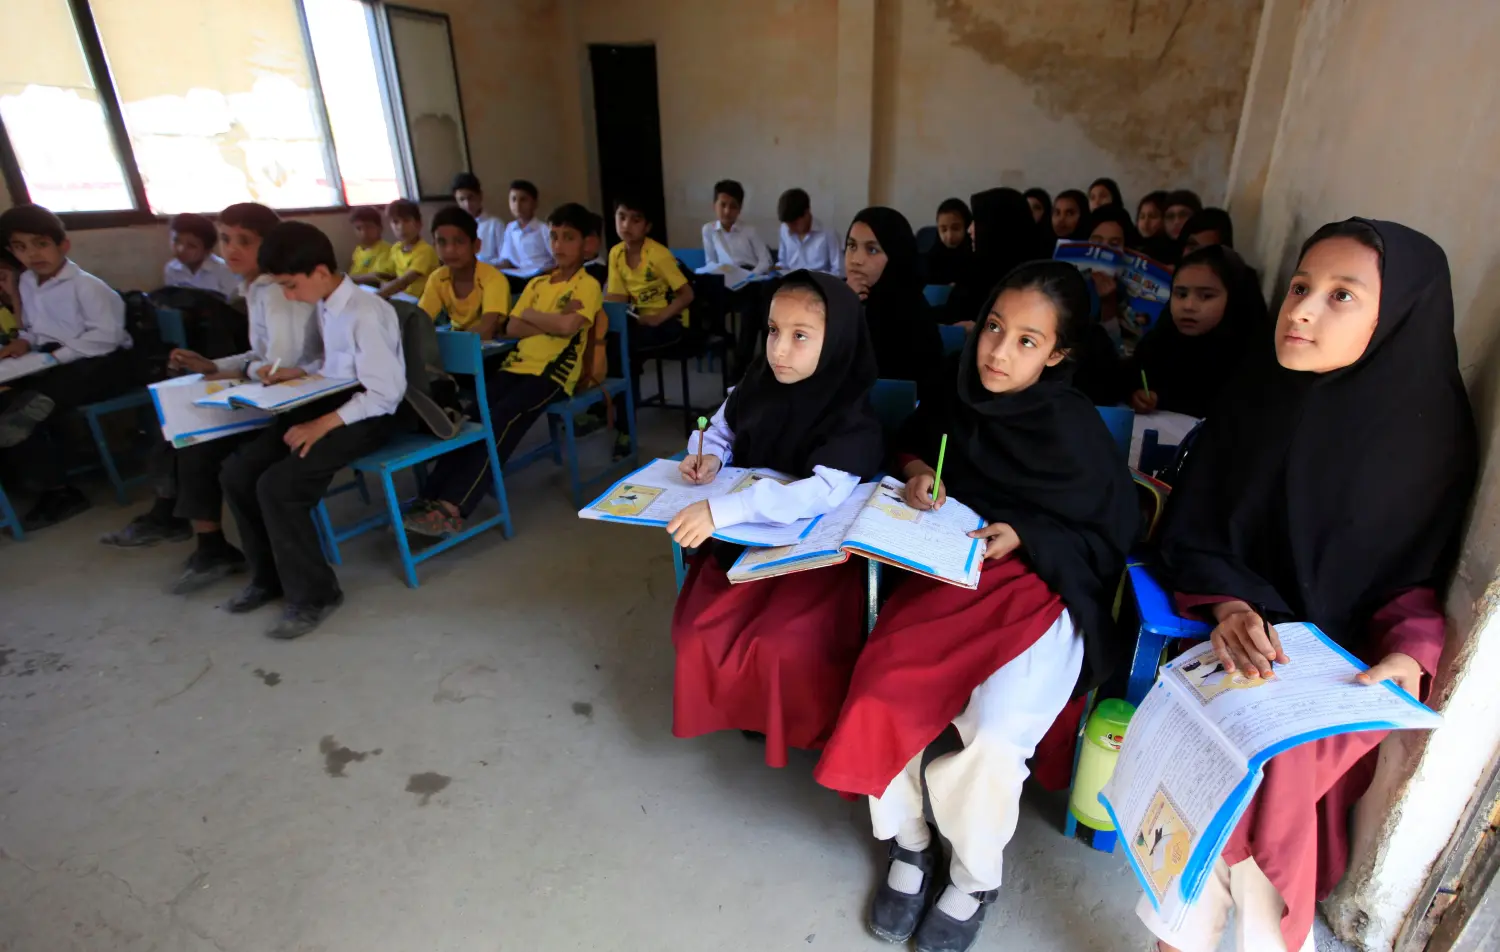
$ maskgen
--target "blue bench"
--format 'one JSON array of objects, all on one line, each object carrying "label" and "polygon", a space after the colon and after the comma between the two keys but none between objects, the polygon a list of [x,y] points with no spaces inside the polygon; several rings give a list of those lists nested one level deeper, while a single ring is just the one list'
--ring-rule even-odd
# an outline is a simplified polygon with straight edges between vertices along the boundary
[{"label": "blue bench", "polygon": [[691,270],[696,271],[706,265],[706,254],[700,246],[696,248],[674,248],[670,249],[672,255]]},{"label": "blue bench", "polygon": [[967,333],[965,329],[957,325],[938,325],[943,347],[943,352],[945,356],[951,355],[958,352],[963,348]]},{"label": "blue bench", "polygon": [[951,294],[952,285],[926,285],[923,290],[924,296],[928,304],[935,309],[945,306]]}]

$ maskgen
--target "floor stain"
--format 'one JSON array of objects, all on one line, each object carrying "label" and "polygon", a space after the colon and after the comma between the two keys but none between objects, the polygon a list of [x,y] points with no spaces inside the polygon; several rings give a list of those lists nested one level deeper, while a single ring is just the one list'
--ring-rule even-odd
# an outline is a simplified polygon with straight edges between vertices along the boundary
[{"label": "floor stain", "polygon": [[60,653],[43,651],[22,654],[15,663],[11,663],[11,656],[21,653],[16,649],[0,649],[0,676],[29,677],[41,673],[55,673],[69,670],[71,665],[63,660],[64,656]]},{"label": "floor stain", "polygon": [[252,673],[259,678],[268,686],[275,686],[281,683],[282,677],[276,672],[268,672],[260,668],[255,668]]},{"label": "floor stain", "polygon": [[426,806],[433,795],[445,789],[450,785],[452,778],[431,771],[410,775],[404,791],[420,795],[419,806]]},{"label": "floor stain", "polygon": [[355,751],[346,746],[339,745],[333,735],[326,735],[320,740],[319,749],[324,756],[326,773],[333,778],[346,778],[344,770],[350,762],[363,762],[369,756],[382,754],[382,748],[376,748],[370,751]]},{"label": "floor stain", "polygon": [[474,697],[493,699],[494,695],[488,691],[493,687],[493,681],[485,676],[497,674],[497,668],[485,664],[469,662],[447,673],[440,679],[438,689],[432,699],[434,703],[460,703]]},{"label": "floor stain", "polygon": [[10,656],[15,653],[16,649],[0,648],[0,671],[3,671],[9,661]]},{"label": "floor stain", "polygon": [[586,702],[573,702],[571,706],[573,713],[586,719],[592,722],[593,714],[593,704]]}]

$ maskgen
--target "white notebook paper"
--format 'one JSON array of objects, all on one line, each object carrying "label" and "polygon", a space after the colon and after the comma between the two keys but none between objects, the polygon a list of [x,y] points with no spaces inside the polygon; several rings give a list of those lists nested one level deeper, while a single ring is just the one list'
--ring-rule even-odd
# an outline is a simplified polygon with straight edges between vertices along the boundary
[{"label": "white notebook paper", "polygon": [[263,410],[274,413],[283,412],[331,394],[355,388],[359,385],[357,380],[325,378],[318,374],[272,385],[248,383],[226,389],[195,400],[197,406],[229,409],[240,408]]}]

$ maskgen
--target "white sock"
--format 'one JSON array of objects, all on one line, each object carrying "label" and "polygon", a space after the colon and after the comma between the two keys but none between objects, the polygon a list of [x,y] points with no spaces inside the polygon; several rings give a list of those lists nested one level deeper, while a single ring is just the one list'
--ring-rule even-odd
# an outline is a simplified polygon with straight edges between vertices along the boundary
[{"label": "white sock", "polygon": [[960,921],[968,921],[978,909],[980,904],[972,895],[962,892],[952,885],[947,885],[943,891],[936,907],[954,919]]},{"label": "white sock", "polygon": [[919,867],[898,859],[891,862],[888,875],[888,885],[897,892],[909,895],[915,895],[921,892],[924,880],[924,874]]}]

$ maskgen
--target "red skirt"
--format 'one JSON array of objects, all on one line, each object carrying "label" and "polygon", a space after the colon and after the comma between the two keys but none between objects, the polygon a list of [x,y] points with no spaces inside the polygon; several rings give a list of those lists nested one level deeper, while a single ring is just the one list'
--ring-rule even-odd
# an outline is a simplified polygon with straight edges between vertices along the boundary
[{"label": "red skirt", "polygon": [[1061,615],[1064,603],[1019,557],[985,563],[977,592],[917,576],[906,579],[889,599],[859,659],[836,727],[815,769],[815,780],[836,791],[880,797],[900,770],[932,741],[965,709],[974,690],[994,673],[1033,645]]},{"label": "red skirt", "polygon": [[673,734],[684,739],[731,728],[765,733],[767,765],[785,767],[788,748],[820,749],[831,734],[865,638],[865,562],[855,559],[840,565],[733,585],[710,553],[695,558],[674,610],[672,636],[676,651]]}]

